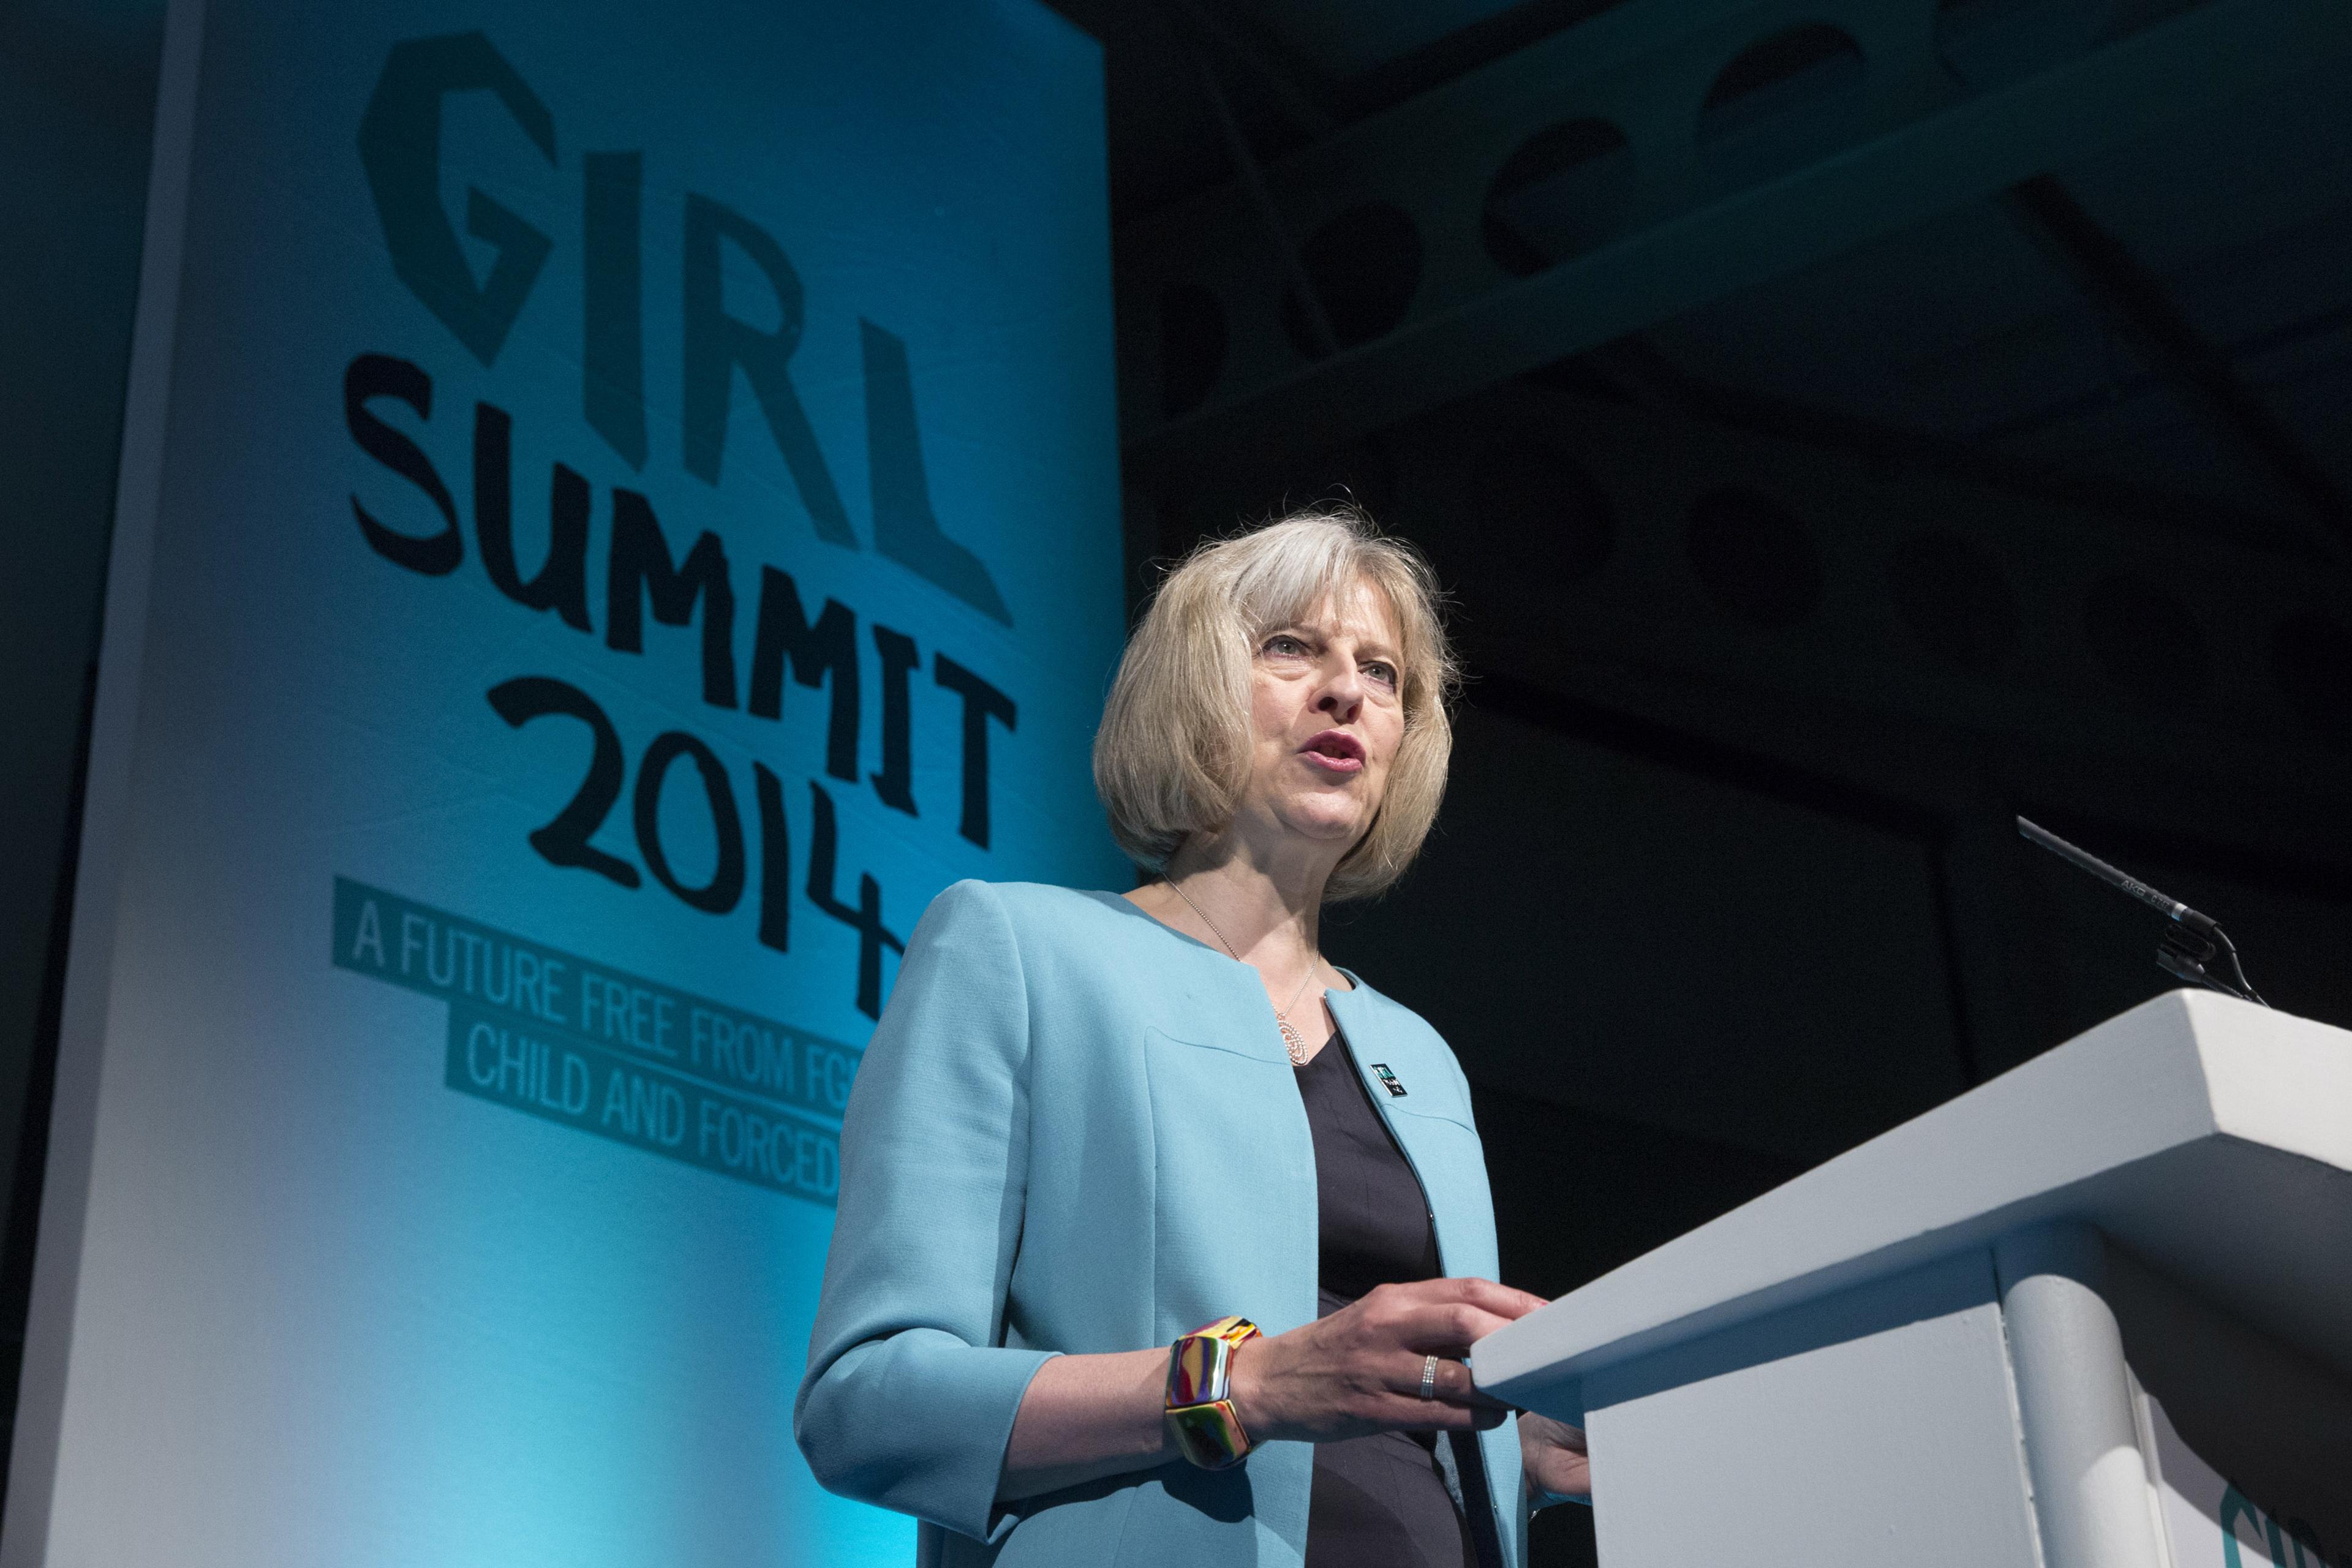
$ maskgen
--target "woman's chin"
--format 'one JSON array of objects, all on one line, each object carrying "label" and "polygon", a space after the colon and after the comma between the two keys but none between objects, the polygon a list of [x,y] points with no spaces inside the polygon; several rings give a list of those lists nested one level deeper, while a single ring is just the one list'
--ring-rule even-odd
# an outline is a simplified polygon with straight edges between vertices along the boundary
[{"label": "woman's chin", "polygon": [[1286,827],[1300,837],[1320,843],[1350,845],[1361,835],[1370,815],[1353,800],[1339,801],[1297,802],[1281,814]]}]

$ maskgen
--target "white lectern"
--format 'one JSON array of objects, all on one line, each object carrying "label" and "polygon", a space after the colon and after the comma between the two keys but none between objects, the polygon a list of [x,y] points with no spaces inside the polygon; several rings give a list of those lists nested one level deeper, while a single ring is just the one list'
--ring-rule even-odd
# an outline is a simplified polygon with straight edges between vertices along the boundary
[{"label": "white lectern", "polygon": [[1586,1426],[1592,1444],[1598,1545],[1604,1568],[1949,1564],[1982,1568],[2352,1568],[2352,1034],[2201,991],[2163,995],[1630,1263],[1478,1342],[1471,1357],[1480,1385],[1515,1403]]}]

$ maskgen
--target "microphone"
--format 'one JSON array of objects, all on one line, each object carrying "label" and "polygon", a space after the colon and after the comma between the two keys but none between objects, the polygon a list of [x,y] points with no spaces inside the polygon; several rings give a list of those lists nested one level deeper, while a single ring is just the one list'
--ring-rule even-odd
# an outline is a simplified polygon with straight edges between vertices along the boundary
[{"label": "microphone", "polygon": [[2015,819],[2021,835],[2098,879],[2203,935],[2210,935],[2218,929],[2209,918],[2053,834],[2021,815]]},{"label": "microphone", "polygon": [[[2157,958],[2160,967],[2179,977],[2268,1007],[2246,977],[2234,945],[2218,924],[2209,917],[2063,839],[2021,815],[2015,818],[2021,836],[2066,860],[2095,878],[2159,911],[2181,929],[2166,932]],[[2221,981],[2206,968],[2218,953],[2226,953],[2235,977],[2235,984]]]}]

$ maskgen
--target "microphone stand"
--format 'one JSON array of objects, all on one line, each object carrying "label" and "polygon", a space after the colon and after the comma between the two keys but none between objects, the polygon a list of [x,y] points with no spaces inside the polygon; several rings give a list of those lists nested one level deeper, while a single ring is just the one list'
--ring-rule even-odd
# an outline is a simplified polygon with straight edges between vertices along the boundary
[{"label": "microphone stand", "polygon": [[[2254,990],[2245,974],[2235,946],[2220,926],[2209,918],[2050,832],[2020,815],[2016,821],[2021,836],[2072,863],[2093,877],[2158,910],[2173,922],[2164,933],[2157,957],[2158,965],[2175,976],[2266,1007],[2271,1005]],[[2226,956],[2234,982],[2221,979],[2210,968],[2218,956]]]}]

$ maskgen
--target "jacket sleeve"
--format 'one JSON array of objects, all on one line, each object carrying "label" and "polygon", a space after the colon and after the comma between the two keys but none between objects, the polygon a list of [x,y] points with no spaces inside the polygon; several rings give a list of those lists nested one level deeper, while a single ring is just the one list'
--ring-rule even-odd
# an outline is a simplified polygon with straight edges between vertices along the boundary
[{"label": "jacket sleeve", "polygon": [[1021,1228],[1026,1183],[1028,1006],[1018,950],[1000,896],[984,882],[953,885],[932,902],[909,941],[894,992],[857,1072],[842,1129],[838,1206],[806,1368],[794,1405],[794,1436],[819,1482],[834,1492],[913,1515],[983,1541],[1012,1524],[994,1501],[1014,1416],[1031,1377],[1051,1353],[1001,1346],[1005,1295]]}]

